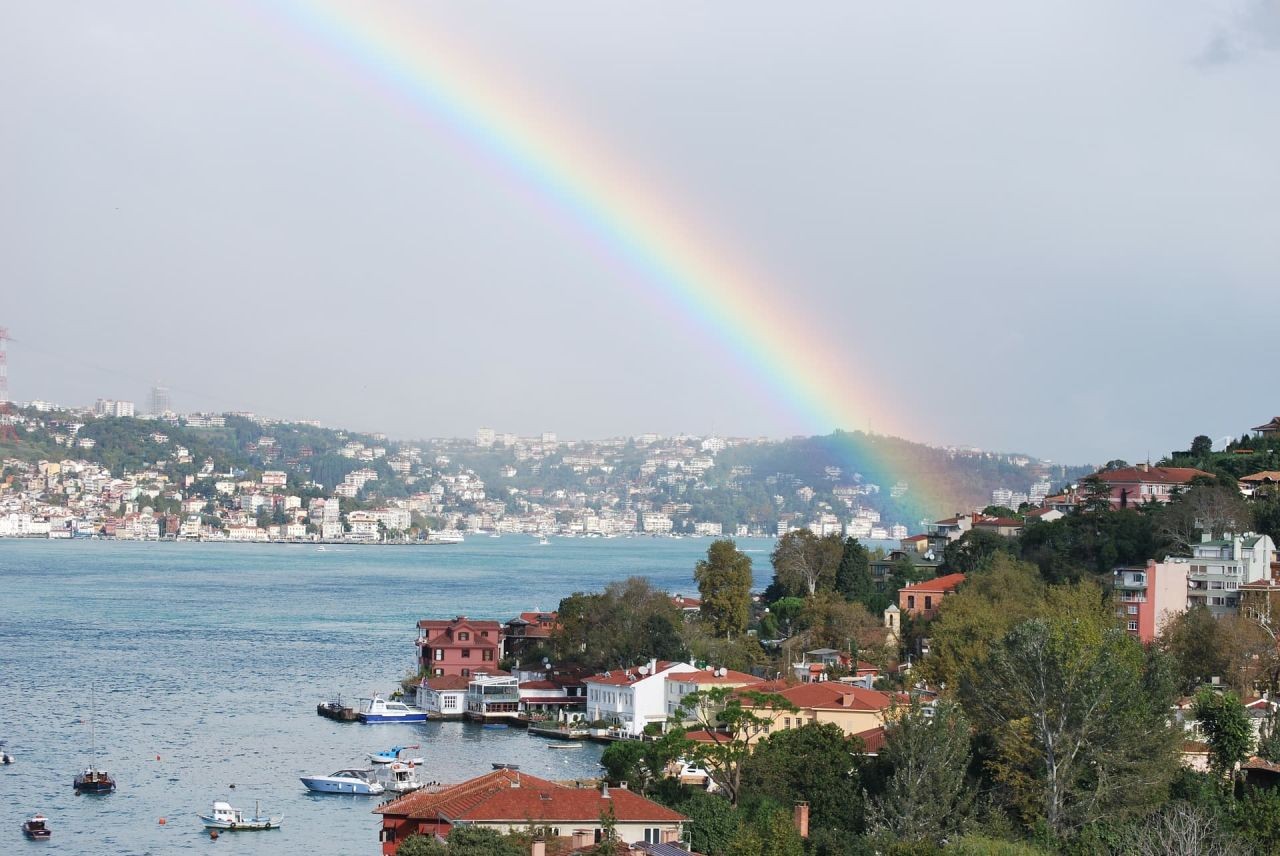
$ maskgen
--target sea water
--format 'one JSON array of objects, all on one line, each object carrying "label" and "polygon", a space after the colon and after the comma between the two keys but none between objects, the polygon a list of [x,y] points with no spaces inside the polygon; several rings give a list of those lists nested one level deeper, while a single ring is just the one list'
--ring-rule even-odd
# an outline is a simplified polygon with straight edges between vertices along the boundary
[{"label": "sea water", "polygon": [[[379,817],[370,812],[382,798],[311,794],[297,779],[349,767],[368,767],[367,754],[398,744],[421,744],[424,780],[455,782],[488,772],[493,763],[512,763],[537,776],[565,780],[597,776],[601,747],[588,743],[575,750],[548,751],[544,740],[517,729],[488,729],[464,722],[371,725],[335,722],[316,716],[315,705],[341,692],[345,698],[390,691],[414,664],[417,619],[464,616],[505,621],[522,611],[555,609],[561,597],[637,574],[673,593],[697,594],[691,574],[710,542],[704,539],[554,539],[545,547],[525,535],[436,546],[331,546],[0,540],[0,737],[17,763],[0,767],[0,852],[163,854],[182,852],[235,853],[378,854]],[[196,817],[222,798],[239,809],[286,816],[281,831],[225,833],[212,841]],[[90,718],[96,735],[98,765],[116,777],[116,794],[75,796],[71,780],[90,760]],[[756,587],[768,583],[770,540],[738,541],[753,558]],[[48,843],[27,842],[20,823],[38,810],[47,816],[54,835]]]}]

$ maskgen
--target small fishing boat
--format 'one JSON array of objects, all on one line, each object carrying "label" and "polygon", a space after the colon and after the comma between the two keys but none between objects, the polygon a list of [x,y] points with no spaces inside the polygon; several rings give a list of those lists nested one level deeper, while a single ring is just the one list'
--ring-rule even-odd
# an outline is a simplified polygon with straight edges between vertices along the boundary
[{"label": "small fishing boat", "polygon": [[362,722],[369,724],[389,722],[424,722],[428,719],[426,712],[399,702],[385,700],[375,693],[372,698],[361,700],[365,702],[357,713],[357,718]]},{"label": "small fishing boat", "polygon": [[382,780],[387,791],[399,794],[411,792],[421,788],[426,784],[417,777],[417,768],[414,762],[400,762],[396,761],[382,768],[386,772]]},{"label": "small fishing boat", "polygon": [[325,776],[301,777],[301,781],[309,790],[322,793],[332,793],[362,795],[380,795],[387,789],[383,785],[374,780],[371,770],[343,769]]},{"label": "small fishing boat", "polygon": [[545,546],[550,544],[550,541],[546,537],[542,537],[537,542],[539,546]]},{"label": "small fishing boat", "polygon": [[37,840],[48,840],[51,836],[51,831],[47,826],[47,819],[42,814],[37,813],[23,823],[22,827],[23,833],[28,839]]},{"label": "small fishing boat", "polygon": [[283,816],[270,817],[261,815],[256,801],[254,814],[250,816],[223,801],[215,801],[212,805],[212,813],[208,815],[198,815],[205,828],[212,829],[238,831],[260,831],[280,828],[283,821]]},{"label": "small fishing boat", "polygon": [[2,748],[6,745],[6,741],[0,741],[0,764],[9,765],[14,763],[14,757]]},{"label": "small fishing boat", "polygon": [[548,749],[558,750],[579,748],[583,745],[581,742],[575,741],[557,741],[546,744]]},{"label": "small fishing boat", "polygon": [[401,758],[400,753],[408,749],[419,749],[421,745],[416,744],[412,745],[400,746],[395,746],[381,752],[372,753],[368,755],[369,760],[376,764],[391,764],[397,761],[419,765],[424,763],[424,759],[420,757],[412,758]]}]

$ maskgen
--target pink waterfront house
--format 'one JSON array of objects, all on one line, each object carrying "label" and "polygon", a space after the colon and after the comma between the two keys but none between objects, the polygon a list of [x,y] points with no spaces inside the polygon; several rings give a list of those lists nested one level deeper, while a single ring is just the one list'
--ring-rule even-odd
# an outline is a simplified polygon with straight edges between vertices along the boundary
[{"label": "pink waterfront house", "polygon": [[418,621],[420,662],[429,677],[452,675],[470,677],[479,672],[494,674],[502,657],[502,626],[496,621],[469,620],[465,615],[450,619],[435,620],[427,619]]}]

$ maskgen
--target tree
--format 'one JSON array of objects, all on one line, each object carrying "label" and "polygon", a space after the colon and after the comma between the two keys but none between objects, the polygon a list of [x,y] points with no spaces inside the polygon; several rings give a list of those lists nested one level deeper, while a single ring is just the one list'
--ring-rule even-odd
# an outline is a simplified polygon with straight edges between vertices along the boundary
[{"label": "tree", "polygon": [[893,768],[885,792],[873,801],[870,812],[870,824],[874,832],[894,841],[939,843],[963,830],[971,809],[973,793],[966,785],[966,772],[970,758],[970,730],[968,721],[959,706],[949,701],[941,701],[930,718],[915,702],[886,728],[886,747],[880,757]]},{"label": "tree", "polygon": [[710,856],[735,856],[735,851],[730,849],[730,843],[738,831],[746,825],[745,818],[740,810],[721,797],[699,790],[691,793],[683,800],[673,807],[690,818],[690,848],[693,852],[706,854]]},{"label": "tree", "polygon": [[863,748],[861,741],[844,733],[837,725],[812,723],[797,728],[778,731],[758,743],[742,766],[742,798],[749,803],[764,800],[787,807],[801,800],[810,803],[810,828],[829,828],[861,831],[864,821],[862,787],[853,767]]},{"label": "tree", "polygon": [[1171,803],[1153,817],[1131,827],[1131,845],[1119,852],[1132,853],[1136,856],[1230,856],[1248,852],[1224,832],[1216,819],[1197,805],[1180,801]]},{"label": "tree", "polygon": [[828,647],[848,651],[852,654],[883,641],[884,632],[881,622],[871,615],[862,604],[848,602],[833,593],[823,593],[806,600],[796,623],[807,633],[808,645],[815,647]]},{"label": "tree", "polygon": [[1211,438],[1205,435],[1197,435],[1192,441],[1190,449],[1190,455],[1194,458],[1202,460],[1206,459],[1212,453],[1213,442]]},{"label": "tree", "polygon": [[[672,717],[681,724],[672,733],[672,746],[684,757],[699,763],[732,804],[737,805],[741,796],[742,764],[751,753],[753,741],[774,722],[774,712],[795,711],[796,707],[784,697],[777,694],[721,687],[686,694]],[[684,730],[691,725],[701,730],[697,741],[688,739]]]},{"label": "tree", "polygon": [[837,568],[835,580],[835,589],[847,600],[860,602],[865,605],[874,592],[874,586],[870,568],[870,556],[865,547],[855,537],[847,537],[843,544],[841,559]]},{"label": "tree", "polygon": [[1200,540],[1199,535],[1204,532],[1214,537],[1226,534],[1247,531],[1253,521],[1253,515],[1237,488],[1218,485],[1197,485],[1175,498],[1161,509],[1158,515],[1157,532],[1184,555],[1189,555],[1191,546]]},{"label": "tree", "polygon": [[572,662],[593,669],[628,667],[652,658],[676,660],[683,659],[686,653],[681,638],[682,619],[667,593],[655,588],[645,578],[633,577],[607,585],[603,592],[591,594],[576,593],[559,602],[558,627],[551,640],[559,662]]},{"label": "tree", "polygon": [[415,834],[407,837],[399,844],[396,850],[396,856],[448,856],[450,851],[444,843],[439,841],[433,836]]},{"label": "tree", "polygon": [[843,556],[844,548],[841,538],[834,534],[820,538],[807,528],[785,533],[779,540],[771,556],[776,582],[787,594],[797,596],[811,596],[821,589],[830,589],[834,585],[837,569]]},{"label": "tree", "polygon": [[988,569],[971,575],[962,590],[943,599],[938,616],[930,627],[930,655],[920,663],[924,676],[933,683],[958,686],[962,678],[987,657],[991,649],[1016,625],[1041,613],[1043,607],[1045,588],[1034,565],[1002,555],[995,557]]},{"label": "tree", "polygon": [[1237,766],[1248,758],[1254,743],[1252,729],[1247,712],[1237,696],[1232,692],[1219,693],[1205,686],[1196,694],[1194,712],[1209,747],[1210,768],[1221,777],[1235,779]]},{"label": "tree", "polygon": [[984,567],[1000,553],[1017,555],[1017,540],[989,531],[978,529],[972,529],[956,540],[947,544],[943,552],[943,563],[948,572],[970,574]]},{"label": "tree", "polygon": [[1189,693],[1211,678],[1227,676],[1230,670],[1229,655],[1221,623],[1215,619],[1205,606],[1196,606],[1176,616],[1166,624],[1158,640],[1160,647],[1173,658],[1182,692]]},{"label": "tree", "polygon": [[1115,619],[1095,587],[1083,585],[1050,589],[1045,615],[1018,624],[977,667],[964,675],[960,689],[965,709],[994,750],[987,767],[1029,824],[1040,820],[1060,836],[1103,817],[1119,818],[1147,807],[1162,792],[1177,766],[1174,750],[1177,737],[1166,718],[1175,690],[1171,667],[1160,652],[1149,651],[1115,625]]},{"label": "tree", "polygon": [[702,618],[712,626],[715,635],[726,636],[745,632],[750,614],[750,591],[752,583],[751,558],[740,551],[732,540],[722,539],[712,543],[707,552],[707,558],[697,563],[694,575],[699,588]]}]

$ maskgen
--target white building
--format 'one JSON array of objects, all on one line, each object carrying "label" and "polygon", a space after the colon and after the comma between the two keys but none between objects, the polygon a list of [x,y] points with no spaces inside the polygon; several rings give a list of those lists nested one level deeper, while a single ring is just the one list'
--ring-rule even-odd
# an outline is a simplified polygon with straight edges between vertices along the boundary
[{"label": "white building", "polygon": [[493,446],[495,442],[496,436],[494,429],[490,428],[480,428],[476,430],[475,441],[476,446],[484,448],[488,448]]},{"label": "white building", "polygon": [[1167,558],[1166,563],[1185,563],[1189,564],[1187,582],[1188,607],[1203,605],[1216,617],[1235,613],[1239,606],[1239,588],[1243,585],[1269,578],[1271,563],[1275,560],[1276,548],[1270,536],[1246,533],[1242,535],[1229,535],[1220,540],[1210,540],[1207,535],[1202,542],[1192,545],[1192,558]]},{"label": "white building", "polygon": [[423,679],[416,690],[416,706],[425,711],[433,718],[456,719],[462,718],[466,707],[466,699],[470,678],[456,675],[442,675]]},{"label": "white building", "polygon": [[696,691],[704,691],[719,687],[737,688],[759,683],[761,679],[749,674],[726,669],[709,667],[705,669],[681,670],[673,670],[665,675],[665,705],[667,717],[672,717],[676,709],[688,695]]},{"label": "white building", "polygon": [[647,724],[666,722],[666,675],[674,671],[688,672],[697,670],[691,663],[651,660],[647,665],[603,672],[586,679],[588,721],[606,721],[623,733],[632,736],[639,736]]},{"label": "white building", "polygon": [[673,527],[673,521],[668,515],[657,512],[646,512],[643,516],[643,526],[646,533],[666,534],[671,532]]}]

